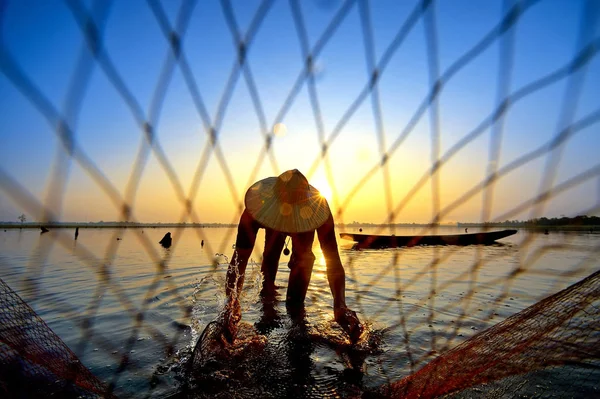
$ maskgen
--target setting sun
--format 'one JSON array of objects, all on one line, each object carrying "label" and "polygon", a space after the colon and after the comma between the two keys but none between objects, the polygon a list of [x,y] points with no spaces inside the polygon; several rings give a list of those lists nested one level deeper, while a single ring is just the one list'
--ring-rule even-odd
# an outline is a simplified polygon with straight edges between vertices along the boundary
[{"label": "setting sun", "polygon": [[333,195],[331,187],[325,178],[318,178],[313,181],[311,181],[311,185],[317,189],[320,193],[320,195],[330,202],[332,201],[333,197]]}]

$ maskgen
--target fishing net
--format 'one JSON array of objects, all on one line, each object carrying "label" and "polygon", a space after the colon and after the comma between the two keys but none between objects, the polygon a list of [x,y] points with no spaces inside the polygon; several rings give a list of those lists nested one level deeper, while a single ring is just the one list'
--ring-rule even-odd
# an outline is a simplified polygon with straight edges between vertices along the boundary
[{"label": "fishing net", "polygon": [[[560,396],[568,394],[579,397],[590,397],[598,394],[597,380],[600,375],[600,307],[600,271],[556,294],[543,300],[466,341],[440,356],[412,375],[383,389],[384,396],[399,397],[435,397],[543,368],[552,368],[559,365],[556,372],[567,373],[574,389],[570,392],[555,392]],[[524,385],[528,380],[514,378],[506,383],[504,394],[517,395],[517,385]]]},{"label": "fishing net", "polygon": [[91,398],[112,397],[105,386],[84,366],[69,348],[25,302],[0,279],[0,375],[0,393],[5,397],[45,398],[51,395],[76,398]]},{"label": "fishing net", "polygon": [[[48,3],[0,1],[0,107],[9,118],[0,118],[0,213],[20,222],[2,224],[7,229],[49,227],[24,260],[17,241],[2,246],[0,276],[22,299],[1,283],[0,393],[15,397],[26,388],[26,394],[138,397],[181,395],[198,396],[358,396],[431,397],[449,395],[468,397],[598,396],[599,353],[598,301],[600,174],[597,152],[600,103],[596,91],[600,70],[599,3],[534,0],[483,2],[328,0],[302,1],[126,2],[65,0]],[[277,313],[278,305],[263,303],[259,313],[244,307],[244,318],[258,319],[253,327],[243,324],[238,347],[222,346],[213,320],[223,299],[214,293],[220,286],[236,233],[233,228],[215,242],[210,225],[235,225],[243,208],[243,192],[258,179],[280,174],[290,158],[319,190],[328,185],[338,232],[368,228],[370,234],[393,234],[409,226],[413,235],[443,234],[443,221],[462,221],[474,207],[485,226],[461,224],[460,229],[520,228],[508,245],[343,251],[349,304],[370,328],[370,335],[356,347],[349,347],[334,322],[309,319],[305,326]],[[84,203],[89,210],[109,209],[110,238],[100,244],[85,243],[85,223],[57,225],[55,221],[90,220],[84,213],[70,213]],[[173,230],[169,251],[163,251],[147,229],[156,227],[156,208],[176,209],[164,226]],[[208,265],[194,265],[199,284],[179,269],[197,247],[212,255]],[[307,296],[307,308],[322,311],[321,286]],[[378,215],[373,223],[354,222],[368,211]],[[194,247],[186,246],[183,236],[193,229]],[[569,222],[573,235],[553,229]],[[245,291],[255,289],[254,277],[247,276]],[[540,104],[544,112],[528,113],[531,103]],[[82,235],[74,246],[73,227],[80,227]],[[427,215],[418,226],[411,224],[417,214]],[[261,245],[256,245],[253,260],[261,260]],[[528,234],[525,229],[536,227],[547,234]],[[11,237],[0,230],[0,246]],[[216,91],[207,89],[213,82],[222,83]],[[260,303],[248,293],[243,301]],[[462,46],[448,46],[450,36]],[[473,94],[475,103],[462,103]],[[297,57],[288,59],[291,46]],[[232,210],[218,215],[221,206]]]}]

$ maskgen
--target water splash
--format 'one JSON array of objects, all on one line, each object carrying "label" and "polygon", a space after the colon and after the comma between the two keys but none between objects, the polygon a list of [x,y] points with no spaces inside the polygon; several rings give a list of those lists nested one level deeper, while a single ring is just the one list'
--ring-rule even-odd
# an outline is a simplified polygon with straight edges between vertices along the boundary
[{"label": "water splash", "polygon": [[[209,276],[204,277],[193,284],[193,291],[191,295],[192,308],[191,323],[191,345],[194,346],[200,334],[209,322],[213,320],[221,309],[224,307],[228,299],[226,293],[226,279],[225,274],[214,273]],[[263,276],[257,263],[252,259],[250,259],[246,271],[245,284],[239,298],[243,313],[251,310],[260,300],[260,293],[262,285]],[[239,274],[238,263],[230,264],[229,258],[225,255],[221,253],[216,253],[214,257],[217,267],[222,265],[228,267],[233,267],[237,277]],[[233,289],[232,294],[237,296],[237,290]]]},{"label": "water splash", "polygon": [[[192,309],[191,320],[191,340],[190,345],[194,345],[204,327],[202,326],[207,324],[217,308],[219,303],[224,303],[224,293],[221,295],[221,290],[223,289],[225,282],[224,278],[215,274],[202,278],[197,282],[193,284],[194,287],[191,295]],[[206,300],[207,293],[215,297],[215,304],[211,306],[211,301]],[[223,296],[223,298],[218,297]]]}]

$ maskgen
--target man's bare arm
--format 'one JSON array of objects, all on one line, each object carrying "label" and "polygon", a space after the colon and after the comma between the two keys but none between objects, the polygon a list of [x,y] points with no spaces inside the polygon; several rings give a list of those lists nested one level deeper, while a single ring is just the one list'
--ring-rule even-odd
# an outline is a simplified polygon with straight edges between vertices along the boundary
[{"label": "man's bare arm", "polygon": [[346,308],[345,295],[345,271],[341,261],[336,241],[333,217],[330,215],[329,219],[317,231],[319,241],[326,262],[327,276],[330,288],[334,301],[334,308]]},{"label": "man's bare arm", "polygon": [[345,272],[339,254],[335,232],[333,217],[330,216],[326,223],[317,230],[319,240],[326,262],[328,282],[334,299],[334,315],[335,319],[349,335],[352,342],[358,341],[364,329],[355,312],[347,308],[345,300]]},{"label": "man's bare arm", "polygon": [[250,215],[246,210],[240,218],[234,253],[229,264],[226,279],[226,288],[227,302],[223,310],[219,316],[219,322],[221,323],[223,336],[228,341],[232,343],[237,332],[237,325],[241,319],[241,307],[239,301],[239,296],[243,286],[246,267],[254,246],[259,225]]},{"label": "man's bare arm", "polygon": [[246,267],[254,246],[256,240],[257,232],[260,227],[256,221],[251,217],[249,213],[245,210],[240,218],[234,252],[229,265],[226,277],[226,294],[229,299],[237,298],[243,286]]}]

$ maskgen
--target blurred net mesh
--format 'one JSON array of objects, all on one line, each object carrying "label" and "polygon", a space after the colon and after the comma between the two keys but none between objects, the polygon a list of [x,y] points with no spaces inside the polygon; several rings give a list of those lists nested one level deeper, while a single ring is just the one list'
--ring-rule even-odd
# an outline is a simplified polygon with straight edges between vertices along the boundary
[{"label": "blurred net mesh", "polygon": [[[600,331],[598,324],[599,308],[600,272],[597,272],[576,284],[550,297],[543,300],[446,352],[412,375],[383,389],[386,396],[405,397],[436,397],[504,378],[556,365],[586,365],[597,369],[600,352],[597,341]],[[518,385],[513,381],[508,389]],[[578,370],[579,377],[583,374]]]},{"label": "blurred net mesh", "polygon": [[[233,201],[241,212],[243,187],[238,187],[221,141],[229,133],[222,128],[233,95],[242,81],[246,85],[264,144],[247,179],[247,186],[258,179],[263,164],[269,162],[274,175],[280,174],[272,127],[284,120],[306,87],[319,142],[313,153],[314,161],[305,172],[309,179],[322,167],[334,194],[332,204],[337,223],[343,223],[345,211],[376,176],[382,176],[386,217],[381,223],[399,223],[407,206],[418,200],[421,188],[431,185],[431,222],[421,233],[438,232],[438,222],[475,197],[483,196],[482,221],[501,222],[528,212],[535,217],[542,217],[545,205],[554,198],[600,178],[600,163],[556,183],[565,148],[579,133],[598,126],[600,107],[580,117],[577,108],[589,67],[597,57],[600,41],[597,35],[598,2],[584,1],[576,44],[569,60],[562,66],[513,90],[511,82],[516,30],[525,15],[544,1],[506,1],[495,25],[445,69],[441,69],[435,0],[421,0],[395,30],[395,34],[378,60],[375,54],[370,2],[363,0],[342,2],[317,40],[310,44],[301,2],[292,0],[288,3],[303,62],[284,102],[275,107],[272,125],[266,120],[265,103],[250,64],[252,44],[273,7],[274,1],[261,1],[245,32],[240,28],[232,2],[223,0],[219,4],[234,43],[235,59],[214,115],[210,116],[182,42],[195,40],[185,35],[194,14],[202,11],[204,5],[183,0],[175,21],[170,20],[160,1],[146,3],[171,50],[164,60],[147,113],[102,43],[112,4],[107,1],[95,1],[89,6],[77,0],[64,2],[79,27],[84,42],[62,107],[52,101],[16,61],[3,39],[0,45],[0,72],[51,125],[59,145],[48,179],[45,199],[36,196],[16,178],[16,171],[0,167],[0,191],[31,214],[40,215],[43,222],[59,221],[71,164],[77,164],[110,200],[125,221],[136,222],[134,201],[149,158],[154,157],[166,175],[181,206],[181,222],[204,223],[205,217],[194,208],[202,179],[211,164],[216,163],[222,172]],[[477,248],[473,261],[455,279],[470,278],[462,300],[445,304],[435,297],[455,283],[439,278],[438,271],[450,263],[456,250],[437,250],[420,273],[401,275],[398,269],[411,261],[406,253],[390,251],[389,265],[371,279],[357,278],[354,267],[359,255],[349,254],[345,267],[357,294],[353,299],[362,314],[367,315],[362,293],[392,275],[396,294],[382,300],[371,318],[383,317],[391,309],[397,309],[397,320],[388,320],[387,328],[401,332],[406,347],[402,359],[409,363],[409,376],[371,393],[376,395],[430,397],[462,390],[468,395],[485,383],[503,379],[509,385],[490,389],[488,396],[516,395],[524,384],[537,379],[510,379],[517,375],[558,365],[578,378],[589,378],[597,390],[599,333],[597,273],[460,344],[459,324],[473,311],[471,304],[479,289],[501,287],[486,311],[487,322],[493,320],[500,305],[512,295],[511,287],[516,279],[541,276],[534,266],[543,256],[576,246],[568,241],[537,247],[511,266],[508,273],[484,282],[479,273],[492,260]],[[183,329],[167,334],[148,321],[148,302],[166,284],[180,312],[175,318],[191,324],[192,306],[173,280],[168,279],[169,265],[176,253],[178,234],[174,235],[173,251],[163,255],[141,230],[132,231],[154,265],[154,277],[139,307],[119,281],[113,263],[119,256],[118,230],[100,258],[81,244],[74,253],[81,264],[96,273],[95,295],[83,313],[66,298],[35,281],[42,273],[55,244],[70,249],[73,236],[60,230],[34,250],[23,282],[33,300],[43,297],[61,317],[80,319],[81,337],[71,344],[77,354],[91,343],[114,356],[119,366],[107,379],[108,395],[115,390],[125,369],[141,369],[134,352],[142,333],[150,333],[165,357],[172,356],[183,340]],[[15,361],[24,376],[45,378],[50,372],[62,381],[73,382],[78,393],[102,394],[103,389],[95,377],[77,363],[72,352],[2,283],[2,366],[15,371]],[[103,74],[118,93],[125,109],[135,118],[142,140],[126,186],[122,191],[78,143],[77,117],[94,73]],[[316,61],[351,13],[358,13],[364,45],[364,57],[368,70],[363,86],[331,130],[326,132],[318,88]],[[496,105],[481,117],[479,124],[443,153],[441,145],[440,98],[448,84],[493,45],[500,49]],[[387,144],[380,86],[392,59],[400,50],[410,33],[423,25],[430,88],[406,124],[397,131],[392,142]],[[155,131],[176,68],[181,73],[207,140],[188,192]],[[566,85],[557,128],[545,133],[542,145],[528,150],[509,163],[499,166],[503,137],[503,121],[519,102],[559,82]],[[379,158],[356,182],[346,196],[338,197],[330,153],[345,137],[343,131],[361,106],[370,101]],[[442,206],[439,176],[453,158],[489,131],[490,145],[485,177],[453,202]],[[429,117],[431,156],[428,168],[400,200],[393,199],[391,162],[414,132],[419,120]],[[492,219],[494,187],[509,176],[540,160],[544,162],[537,194]],[[108,332],[98,330],[92,322],[102,307],[101,295],[111,292],[131,321],[126,342],[113,343]],[[557,273],[547,293],[559,291],[567,278],[598,270],[598,247],[587,248],[585,260]],[[415,318],[430,332],[430,348],[416,350],[410,339],[416,334],[406,325]],[[456,327],[442,336],[432,327],[439,315],[456,310]],[[427,280],[430,290],[408,306],[403,305],[403,295]],[[229,247],[234,230],[214,249],[206,239],[209,253],[224,253]],[[11,2],[1,2],[0,27],[5,28],[4,16]],[[579,214],[597,214],[600,207],[599,197],[593,205]],[[525,253],[533,240],[530,235],[518,244]],[[42,352],[48,367],[40,367],[34,355]],[[199,241],[207,238],[205,229],[195,229]],[[31,349],[30,339],[44,346]],[[439,352],[442,356],[429,362]]]},{"label": "blurred net mesh", "polygon": [[30,307],[0,279],[0,368],[3,377],[0,386],[3,397],[48,397],[48,395],[59,395],[63,397],[111,397],[106,388],[79,360],[76,356]]}]

